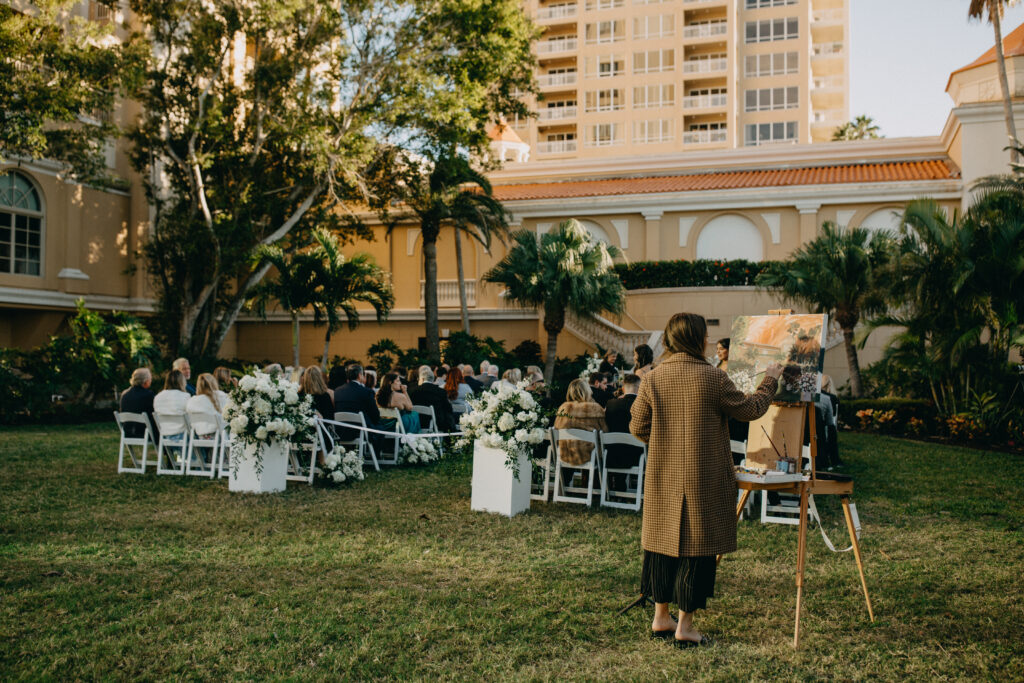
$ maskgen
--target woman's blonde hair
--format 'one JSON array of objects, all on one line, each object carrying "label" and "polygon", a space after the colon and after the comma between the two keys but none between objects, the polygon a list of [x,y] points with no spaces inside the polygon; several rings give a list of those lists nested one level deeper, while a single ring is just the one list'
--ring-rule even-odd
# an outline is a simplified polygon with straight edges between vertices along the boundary
[{"label": "woman's blonde hair", "polygon": [[237,386],[237,381],[235,381],[231,373],[230,369],[225,366],[220,366],[214,369],[214,376],[217,380],[219,385],[225,390],[229,387]]},{"label": "woman's blonde hair", "polygon": [[323,373],[320,367],[315,365],[307,368],[302,375],[300,381],[300,389],[304,394],[313,395],[317,395],[327,393],[328,389]]},{"label": "woman's blonde hair", "polygon": [[503,379],[513,384],[519,383],[522,379],[522,372],[516,368],[511,368],[513,369],[506,370],[503,375]]},{"label": "woman's blonde hair", "polygon": [[197,380],[196,389],[196,395],[206,395],[218,412],[221,410],[216,392],[219,391],[219,385],[215,377],[209,373],[202,373]]},{"label": "woman's blonde hair", "polygon": [[593,402],[592,392],[588,382],[578,378],[573,380],[569,385],[566,396],[566,401],[573,402]]},{"label": "woman's blonde hair", "polygon": [[698,314],[684,312],[673,315],[667,324],[664,333],[664,341],[667,348],[671,353],[685,353],[696,358],[704,359],[707,336],[707,327],[705,319]]}]

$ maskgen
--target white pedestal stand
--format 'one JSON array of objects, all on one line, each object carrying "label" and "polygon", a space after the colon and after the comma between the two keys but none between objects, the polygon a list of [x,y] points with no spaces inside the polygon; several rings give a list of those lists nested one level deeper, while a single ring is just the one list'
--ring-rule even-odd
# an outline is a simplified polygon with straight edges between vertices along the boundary
[{"label": "white pedestal stand", "polygon": [[505,467],[506,455],[503,450],[485,447],[478,440],[474,445],[471,510],[492,512],[511,517],[530,508],[531,473],[532,465],[528,456],[522,453],[519,458],[520,480],[516,479],[513,473]]},{"label": "white pedestal stand", "polygon": [[237,452],[232,453],[233,470],[229,477],[229,490],[233,492],[258,493],[270,493],[284,491],[286,487],[287,457],[287,443],[276,439],[262,447],[262,472],[257,474],[255,457]]}]

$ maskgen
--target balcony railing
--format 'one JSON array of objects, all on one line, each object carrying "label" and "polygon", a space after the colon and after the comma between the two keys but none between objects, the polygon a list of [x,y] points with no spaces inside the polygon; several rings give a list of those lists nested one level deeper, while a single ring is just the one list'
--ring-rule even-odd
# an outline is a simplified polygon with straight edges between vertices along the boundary
[{"label": "balcony railing", "polygon": [[812,21],[816,24],[828,24],[841,23],[845,20],[843,10],[835,8],[836,9],[825,9],[812,11]]},{"label": "balcony railing", "polygon": [[728,30],[728,23],[724,21],[684,27],[683,34],[683,38],[701,38],[725,35]]},{"label": "balcony railing", "polygon": [[537,11],[536,18],[537,22],[575,17],[578,13],[578,5],[572,4],[545,8],[542,8]]},{"label": "balcony railing", "polygon": [[705,144],[726,142],[727,136],[727,130],[722,129],[717,130],[695,131],[688,131],[683,134],[683,143],[688,145],[691,144]]},{"label": "balcony railing", "polygon": [[537,42],[536,47],[538,54],[550,54],[571,51],[575,51],[578,46],[578,40],[574,36],[573,38],[555,39]]},{"label": "balcony railing", "polygon": [[712,73],[721,71],[725,71],[728,67],[728,62],[727,58],[716,58],[712,59],[697,59],[685,60],[683,63],[683,69],[684,73]]},{"label": "balcony railing", "polygon": [[[460,301],[458,280],[437,280],[437,300],[438,307],[460,307]],[[466,293],[466,299],[467,307],[476,307],[476,284],[478,282],[474,279],[465,279]],[[422,279],[420,282],[420,307],[424,306],[424,290],[425,284]]]},{"label": "balcony railing", "polygon": [[685,4],[705,4],[720,3],[725,0],[683,0]]},{"label": "balcony railing", "polygon": [[832,57],[844,55],[844,44],[841,42],[833,42],[831,43],[817,43],[813,45],[812,54],[813,57]]},{"label": "balcony railing", "polygon": [[840,88],[844,87],[846,82],[844,77],[841,75],[834,75],[836,76],[816,77],[812,79],[812,90],[820,90]]},{"label": "balcony railing", "polygon": [[843,123],[843,109],[830,109],[828,110],[818,110],[813,113],[813,123]]},{"label": "balcony railing", "polygon": [[538,87],[543,88],[566,86],[577,84],[578,76],[577,72],[569,72],[567,73],[562,73],[541,75],[537,77]]},{"label": "balcony railing", "polygon": [[566,106],[564,107],[552,107],[538,110],[538,120],[542,121],[559,120],[573,118],[577,116],[577,106]]},{"label": "balcony railing", "polygon": [[539,142],[537,146],[538,150],[538,154],[549,154],[572,153],[577,151],[577,140],[561,140],[559,141],[545,141]]},{"label": "balcony railing", "polygon": [[711,95],[688,96],[684,97],[682,102],[684,109],[698,109],[719,107],[723,107],[727,106],[728,94],[709,94]]}]

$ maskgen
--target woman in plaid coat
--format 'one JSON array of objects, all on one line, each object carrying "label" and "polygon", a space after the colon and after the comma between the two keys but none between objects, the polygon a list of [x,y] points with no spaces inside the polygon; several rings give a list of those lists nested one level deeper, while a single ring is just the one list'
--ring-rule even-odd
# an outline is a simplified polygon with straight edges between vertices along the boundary
[{"label": "woman in plaid coat", "polygon": [[[674,639],[682,648],[707,641],[692,626],[693,611],[706,607],[706,599],[713,596],[717,555],[736,550],[736,528],[735,505],[737,490],[729,441],[727,418],[750,422],[766,412],[775,394],[781,367],[773,364],[755,393],[748,396],[739,391],[723,371],[713,367],[703,358],[708,334],[703,316],[681,312],[672,317],[665,329],[665,344],[672,355],[645,377],[631,411],[630,432],[648,444],[643,513],[642,544],[645,552],[641,582],[642,593],[654,599],[656,607],[652,630],[655,636]],[[668,602],[679,604],[679,622],[668,613]]]}]

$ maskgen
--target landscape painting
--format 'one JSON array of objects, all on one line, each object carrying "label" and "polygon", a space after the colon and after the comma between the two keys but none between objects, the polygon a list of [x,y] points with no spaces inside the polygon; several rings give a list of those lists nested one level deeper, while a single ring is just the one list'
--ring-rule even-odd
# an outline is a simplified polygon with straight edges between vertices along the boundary
[{"label": "landscape painting", "polygon": [[820,390],[824,353],[824,341],[827,328],[827,316],[823,314],[791,314],[786,315],[742,316],[736,318],[732,326],[728,370],[728,375],[739,389],[747,393],[753,392],[763,377],[764,370],[773,363],[779,363],[784,368],[775,400],[790,402],[813,399]]}]

